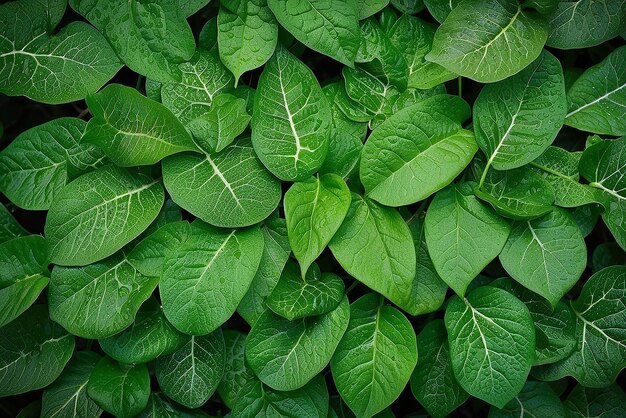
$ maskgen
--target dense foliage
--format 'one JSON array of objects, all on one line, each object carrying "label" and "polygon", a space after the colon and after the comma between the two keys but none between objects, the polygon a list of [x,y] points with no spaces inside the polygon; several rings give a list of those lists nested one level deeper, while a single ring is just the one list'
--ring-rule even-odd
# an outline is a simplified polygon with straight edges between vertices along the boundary
[{"label": "dense foliage", "polygon": [[423,417],[466,416],[513,417],[626,417],[626,395],[620,385],[626,365],[626,35],[626,0],[68,0],[13,0],[0,5],[0,298],[0,411],[11,417],[96,417],[105,412],[120,417]]}]

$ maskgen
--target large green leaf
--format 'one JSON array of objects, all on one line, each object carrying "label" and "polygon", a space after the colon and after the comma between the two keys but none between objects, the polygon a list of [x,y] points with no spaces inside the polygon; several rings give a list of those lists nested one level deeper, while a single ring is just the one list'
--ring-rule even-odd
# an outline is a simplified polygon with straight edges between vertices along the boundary
[{"label": "large green leaf", "polygon": [[359,12],[356,0],[307,0],[296,2],[290,2],[286,0],[268,0],[268,4],[280,24],[285,28],[297,39],[308,47],[325,55],[329,56],[345,65],[353,66],[360,39],[360,33],[358,25]]},{"label": "large green leaf", "polygon": [[411,303],[413,281],[416,269],[416,256],[411,233],[403,219],[395,209],[382,206],[372,200],[352,193],[352,202],[344,222],[330,242],[329,247],[337,260],[349,274],[370,288],[380,293],[394,303],[401,307]]},{"label": "large green leaf", "polygon": [[473,183],[462,183],[449,187],[438,193],[433,200],[426,214],[425,225],[425,237],[431,259],[441,279],[459,295],[463,297],[469,284],[500,252],[504,246],[511,230],[509,222],[499,216],[488,206],[479,201],[473,194]]},{"label": "large green leaf", "polygon": [[465,300],[455,296],[450,301],[446,310],[445,320],[450,348],[450,355],[455,376],[460,384],[469,394],[501,408],[516,396],[523,387],[535,358],[535,334],[532,318],[526,306],[517,298],[504,290],[488,286],[476,288]]},{"label": "large green leaf", "polygon": [[48,310],[46,305],[35,305],[11,323],[0,328],[0,333],[4,336],[0,340],[0,398],[42,388],[52,383],[58,377],[69,360],[74,349],[74,337],[66,332],[62,327],[48,318]]},{"label": "large green leaf", "polygon": [[144,175],[113,166],[107,166],[81,176],[63,188],[56,196],[47,215],[45,227],[45,234],[51,248],[52,262],[62,265],[84,265],[101,260],[114,253],[145,230],[157,216],[164,202],[164,191],[160,182]]},{"label": "large green leaf", "polygon": [[531,9],[525,9],[515,0],[468,0],[462,2],[451,11],[435,34],[432,51],[427,55],[426,59],[441,65],[453,72],[483,83],[500,81],[522,70],[539,56],[548,35],[548,26],[546,20]]},{"label": "large green leaf", "polygon": [[369,293],[351,304],[348,328],[331,360],[331,369],[334,382],[341,397],[356,415],[370,417],[384,409],[395,401],[405,387],[416,364],[418,355],[416,338],[412,326],[402,313],[393,307],[384,304],[384,297]]},{"label": "large green leaf", "polygon": [[240,390],[249,382],[256,381],[256,376],[245,360],[245,343],[247,336],[239,331],[231,330],[224,330],[223,334],[224,336],[226,350],[225,361],[225,368],[223,376],[217,388],[217,391],[224,403],[232,409],[238,398]]},{"label": "large green leaf", "polygon": [[0,7],[0,92],[12,96],[23,95],[40,102],[54,104],[76,101],[97,90],[113,77],[121,67],[121,63],[103,36],[96,30],[83,22],[73,22],[52,34],[64,11],[65,4],[56,18],[52,17],[56,12],[43,2],[20,0],[6,3]]},{"label": "large green leaf", "polygon": [[344,297],[338,307],[327,314],[290,321],[268,310],[259,317],[246,340],[246,359],[251,368],[263,383],[276,390],[287,391],[298,389],[304,386],[327,366],[348,325],[350,317],[349,301]]},{"label": "large green leaf", "polygon": [[195,49],[194,36],[177,1],[161,1],[153,3],[142,0],[71,0],[70,4],[73,9],[83,16],[103,33],[121,60],[133,71],[159,81],[166,81],[181,77],[176,65],[192,57]]},{"label": "large green leaf", "polygon": [[202,336],[194,336],[179,350],[168,356],[163,356],[158,358],[155,365],[155,374],[160,387],[168,397],[183,405],[192,408],[198,407],[206,403],[216,389],[223,375],[225,366],[225,345],[221,328],[208,335]]},{"label": "large green leaf", "polygon": [[360,178],[369,197],[385,205],[394,206],[406,205],[422,200],[447,185],[468,165],[477,149],[473,134],[469,131],[462,129],[461,122],[470,114],[467,103],[455,96],[438,95],[401,110],[396,113],[375,129],[369,137],[362,151],[360,166]]},{"label": "large green leaf", "polygon": [[318,170],[326,157],[331,126],[330,106],[312,71],[289,52],[286,48],[279,46],[273,56],[266,65],[260,78],[255,96],[252,123],[252,142],[256,152],[263,163],[273,174],[283,180],[296,181],[306,178]]},{"label": "large green leaf", "polygon": [[484,86],[474,104],[474,123],[477,142],[487,157],[487,167],[493,166],[496,170],[507,170],[520,167],[537,158],[552,142],[561,128],[567,111],[563,74],[559,60],[548,52],[544,50],[538,58],[522,71],[502,81]]},{"label": "large green leaf", "polygon": [[587,388],[581,385],[577,385],[570,393],[564,404],[569,418],[602,418],[606,417],[617,418],[624,416],[626,413],[626,395],[623,390],[616,384],[601,389]]},{"label": "large green leaf", "polygon": [[350,191],[342,178],[334,174],[326,174],[322,176],[312,177],[300,182],[294,183],[284,195],[284,207],[289,240],[292,251],[300,264],[302,277],[304,278],[309,267],[326,247],[341,225],[348,211],[351,200]]},{"label": "large green leaf", "polygon": [[119,253],[102,261],[83,267],[67,267],[57,266],[53,269],[48,294],[50,306],[50,317],[75,335],[90,339],[105,338],[120,332],[133,323],[136,314],[143,302],[148,299],[157,285],[158,278],[143,276],[130,264],[124,253]]},{"label": "large green leaf", "polygon": [[152,165],[169,155],[180,152],[198,150],[189,134],[175,116],[163,105],[147,98],[133,88],[117,84],[111,84],[106,87],[96,94],[88,97],[86,101],[93,116],[88,123],[84,133],[82,141],[100,147],[113,162],[120,166]]},{"label": "large green leaf", "polygon": [[565,121],[566,125],[585,131],[601,134],[616,135],[626,135],[626,45],[610,53],[603,61],[585,71],[574,83],[567,93],[568,105],[568,113]]},{"label": "large green leaf", "polygon": [[263,236],[257,226],[244,229],[224,230],[195,221],[186,240],[165,257],[159,288],[164,311],[167,318],[177,329],[188,334],[203,335],[213,331],[226,321],[234,312],[247,290],[258,268],[263,250]]},{"label": "large green leaf", "polygon": [[566,412],[561,401],[556,393],[550,387],[547,383],[531,381],[528,381],[518,395],[502,408],[497,408],[492,406],[489,412],[489,418],[508,418],[543,417],[566,418]]},{"label": "large green leaf", "polygon": [[105,159],[102,151],[92,145],[80,144],[80,139],[84,131],[86,123],[78,118],[60,118],[32,128],[17,136],[0,154],[0,190],[16,205],[27,210],[47,210],[59,192],[75,174],[95,168],[103,163]]},{"label": "large green leaf", "polygon": [[176,203],[207,223],[222,227],[241,227],[256,224],[269,216],[277,207],[281,197],[280,182],[265,168],[256,155],[248,139],[241,139],[230,145],[216,155],[209,154],[199,155],[187,153],[166,158],[163,162],[163,178],[165,186]]}]

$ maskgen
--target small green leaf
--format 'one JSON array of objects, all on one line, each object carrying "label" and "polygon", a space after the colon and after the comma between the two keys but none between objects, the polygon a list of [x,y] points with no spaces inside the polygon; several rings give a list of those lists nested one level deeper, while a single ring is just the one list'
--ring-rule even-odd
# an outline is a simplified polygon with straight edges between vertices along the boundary
[{"label": "small green leaf", "polygon": [[498,418],[539,417],[543,417],[566,418],[566,412],[561,401],[557,395],[548,384],[541,382],[528,381],[524,386],[520,393],[512,400],[503,407],[499,409],[494,406],[492,406],[489,412],[489,418]]},{"label": "small green leaf", "polygon": [[570,393],[564,404],[568,417],[575,418],[586,418],[603,417],[607,416],[617,418],[626,415],[626,395],[623,390],[616,384],[601,389],[587,388],[581,385],[577,385]]},{"label": "small green leaf", "polygon": [[0,244],[0,288],[4,288],[33,276],[46,272],[49,262],[49,252],[47,243],[43,237],[36,235],[30,235],[15,238]]},{"label": "small green leaf", "polygon": [[240,390],[249,382],[256,381],[256,377],[250,366],[246,365],[244,352],[245,348],[246,335],[238,331],[232,330],[224,330],[223,334],[224,336],[226,350],[224,374],[216,390],[226,405],[232,409],[238,398]]}]

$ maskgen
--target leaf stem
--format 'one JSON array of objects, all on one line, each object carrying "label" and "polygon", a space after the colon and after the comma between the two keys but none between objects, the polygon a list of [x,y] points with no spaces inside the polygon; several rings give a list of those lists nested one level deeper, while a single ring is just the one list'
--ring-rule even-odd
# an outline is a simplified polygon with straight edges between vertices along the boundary
[{"label": "leaf stem", "polygon": [[492,160],[488,161],[481,176],[478,186],[478,188],[479,190],[482,186],[486,178],[486,175],[491,165],[491,161]]},{"label": "leaf stem", "polygon": [[462,76],[459,76],[457,80],[458,80],[458,95],[461,99],[462,97]]}]

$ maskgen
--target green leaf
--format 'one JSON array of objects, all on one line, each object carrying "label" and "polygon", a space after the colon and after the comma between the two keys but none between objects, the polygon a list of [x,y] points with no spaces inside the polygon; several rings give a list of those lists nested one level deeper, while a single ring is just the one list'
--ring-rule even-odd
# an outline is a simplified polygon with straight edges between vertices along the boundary
[{"label": "green leaf", "polygon": [[462,0],[423,0],[425,5],[430,13],[439,23],[443,23],[451,11]]},{"label": "green leaf", "polygon": [[236,310],[252,327],[258,318],[266,310],[265,301],[266,297],[270,294],[280,279],[283,270],[291,252],[288,240],[287,229],[285,220],[277,217],[273,217],[265,221],[261,226],[264,242],[263,251],[259,267],[246,294],[244,296]]},{"label": "green leaf", "polygon": [[500,253],[506,242],[511,230],[510,224],[499,216],[489,207],[473,196],[473,183],[462,183],[457,185],[453,185],[436,194],[426,214],[425,225],[425,238],[433,264],[443,281],[459,295],[463,297],[470,282]]},{"label": "green leaf", "polygon": [[99,407],[116,416],[123,417],[131,417],[136,415],[146,407],[150,393],[150,378],[147,366],[143,364],[137,365],[129,365],[118,363],[107,357],[102,357],[95,366],[88,381],[87,388],[87,394]]},{"label": "green leaf", "polygon": [[267,0],[254,0],[250,1],[232,0],[221,0],[218,18],[218,41],[220,57],[225,66],[233,73],[236,86],[242,74],[246,72],[260,67],[267,62],[274,52],[278,38],[278,26],[273,14],[267,4]]},{"label": "green leaf", "polygon": [[19,236],[27,235],[28,233],[19,223],[13,216],[9,210],[0,202],[0,244]]},{"label": "green leaf", "polygon": [[334,174],[326,174],[320,177],[311,177],[300,182],[294,183],[284,195],[284,207],[290,246],[301,267],[301,275],[303,279],[309,267],[313,263],[326,247],[341,225],[349,209],[351,200],[350,191],[342,178]]},{"label": "green leaf", "polygon": [[256,224],[269,216],[276,208],[281,198],[280,182],[265,168],[255,153],[249,139],[241,139],[230,145],[217,155],[199,155],[187,153],[166,158],[162,163],[164,184],[172,199],[179,205],[207,223],[222,227],[242,227]]},{"label": "green leaf", "polygon": [[162,1],[158,3],[146,3],[139,0],[111,0],[104,2],[93,0],[70,0],[71,7],[85,18],[103,33],[117,54],[128,67],[135,72],[162,82],[180,78],[180,73],[175,65],[191,58],[195,49],[195,41],[192,31],[185,19],[187,17],[177,1]]},{"label": "green leaf", "polygon": [[594,273],[612,265],[626,265],[626,252],[615,242],[606,242],[598,245],[594,250],[592,255],[591,266],[592,270]]},{"label": "green leaf", "polygon": [[96,168],[105,160],[103,153],[96,147],[79,142],[87,123],[77,118],[60,118],[32,128],[19,135],[0,154],[0,190],[16,205],[27,210],[46,210],[62,188],[69,182],[71,177],[78,172]]},{"label": "green leaf", "polygon": [[416,257],[411,232],[399,213],[394,209],[383,206],[369,199],[352,193],[352,202],[344,222],[330,242],[329,247],[337,260],[347,273],[373,290],[378,292],[400,307],[411,305],[412,285],[416,270]]},{"label": "green leaf", "polygon": [[427,323],[424,328],[417,337],[417,343],[419,358],[410,380],[412,393],[429,414],[436,418],[445,417],[466,401],[469,396],[459,385],[453,373],[449,355],[449,348],[445,326],[442,320],[437,319]]},{"label": "green leaf", "polygon": [[344,284],[340,277],[332,273],[321,273],[319,267],[314,263],[303,278],[299,266],[293,262],[288,262],[283,271],[280,279],[266,300],[267,306],[275,313],[291,321],[302,318],[324,314],[334,310],[340,303],[345,293]]},{"label": "green leaf", "polygon": [[208,153],[219,152],[234,141],[237,136],[244,132],[251,119],[250,115],[246,111],[246,103],[244,99],[237,98],[229,94],[219,94],[213,101],[214,105],[210,107],[208,112],[190,121],[187,126],[193,136],[196,143],[204,152]]},{"label": "green leaf", "polygon": [[360,43],[360,33],[358,25],[358,19],[359,13],[356,0],[341,1],[337,0],[306,0],[296,3],[292,3],[285,0],[268,0],[268,5],[281,25],[298,40],[308,47],[332,58],[348,66],[353,66],[357,50]]},{"label": "green leaf", "polygon": [[192,408],[198,407],[206,403],[216,389],[223,375],[225,366],[225,344],[221,329],[204,336],[194,336],[179,350],[168,356],[163,356],[158,358],[155,365],[155,374],[160,387],[168,397],[183,405]]},{"label": "green leaf", "polygon": [[328,313],[319,316],[299,319],[291,321],[281,317],[268,310],[262,314],[256,322],[246,340],[246,359],[251,368],[263,383],[276,390],[287,391],[298,389],[304,386],[327,366],[346,330],[350,316],[348,299],[344,297],[336,308]]},{"label": "green leaf", "polygon": [[240,391],[231,413],[234,418],[264,418],[288,416],[299,417],[327,417],[329,397],[325,381],[322,375],[318,375],[302,388],[287,392],[274,390],[264,385],[260,381],[256,380],[247,383]]},{"label": "green leaf", "polygon": [[143,302],[148,299],[157,285],[159,279],[143,276],[133,267],[123,253],[119,253],[102,261],[82,267],[67,267],[57,266],[53,269],[48,294],[50,306],[50,317],[73,334],[85,338],[94,339],[105,338],[120,332],[132,324],[136,314]]},{"label": "green leaf", "polygon": [[256,152],[263,163],[274,175],[283,180],[294,181],[305,179],[320,168],[327,154],[331,122],[330,107],[312,71],[283,47],[279,46],[261,74],[255,96],[252,120],[252,142]]},{"label": "green leaf", "polygon": [[446,310],[445,320],[450,348],[450,355],[455,376],[460,384],[469,394],[498,407],[502,408],[520,392],[528,376],[531,366],[535,359],[535,335],[533,322],[529,312],[525,305],[513,295],[495,287],[484,286],[476,289],[464,300],[455,295],[450,301]]},{"label": "green leaf", "polygon": [[187,413],[178,409],[162,394],[151,393],[149,398],[147,407],[136,417],[141,418],[173,418],[194,417],[198,417],[192,413],[184,414]]},{"label": "green leaf", "polygon": [[[363,68],[359,67],[354,68],[344,67],[342,72],[345,83],[346,92],[348,97],[348,103],[343,103],[344,112],[356,121],[369,121],[378,115],[383,115],[390,112],[390,108],[400,93],[396,87],[381,80],[374,75]],[[357,109],[347,113],[345,107],[351,105]],[[357,103],[355,107],[353,103]]]},{"label": "green leaf", "polygon": [[83,22],[73,22],[51,35],[64,12],[65,6],[54,20],[49,15],[56,13],[43,3],[26,0],[20,0],[4,4],[0,8],[0,92],[12,96],[23,95],[39,102],[52,104],[65,103],[79,100],[99,89],[115,75],[121,67],[121,63],[105,39],[97,30]]},{"label": "green leaf", "polygon": [[350,305],[350,320],[348,328],[331,360],[331,369],[334,382],[340,395],[356,416],[371,416],[381,411],[396,400],[408,382],[412,371],[416,365],[418,356],[416,337],[411,325],[401,312],[393,307],[385,305],[383,297],[368,293]]},{"label": "green leaf", "polygon": [[512,400],[500,409],[492,406],[489,412],[489,418],[495,418],[540,417],[566,418],[566,412],[561,401],[557,395],[548,384],[541,382],[528,381],[524,386],[520,393]]},{"label": "green leaf", "polygon": [[190,17],[199,11],[207,5],[211,0],[179,0],[179,6],[183,13],[185,17]]},{"label": "green leaf", "polygon": [[44,390],[42,399],[41,410],[41,417],[51,418],[100,417],[102,410],[87,394],[86,388],[91,374],[96,364],[100,358],[99,354],[89,351],[79,351],[75,353],[63,372],[55,382]]},{"label": "green leaf", "polygon": [[259,265],[263,249],[263,236],[257,226],[238,230],[220,229],[195,221],[186,240],[165,257],[159,288],[164,311],[167,318],[176,328],[185,333],[196,335],[204,335],[213,331],[225,322],[233,313],[249,287]]},{"label": "green leaf", "polygon": [[245,348],[246,335],[238,331],[232,330],[224,330],[224,337],[226,350],[225,361],[225,368],[223,376],[217,388],[220,397],[231,410],[236,403],[241,389],[249,382],[256,381],[256,376],[250,367],[246,364],[244,352]]},{"label": "green leaf", "polygon": [[[447,185],[468,165],[477,149],[473,134],[469,131],[462,129],[461,120],[456,118],[456,113],[469,114],[468,106],[463,100],[453,96],[438,95],[397,112],[374,130],[363,148],[360,166],[360,178],[367,192],[368,197],[388,206],[402,206],[422,200]],[[452,115],[449,108],[454,108]],[[400,131],[397,126],[403,126]]]},{"label": "green leaf", "polygon": [[523,166],[540,156],[552,142],[561,128],[567,111],[563,74],[559,60],[545,50],[525,69],[505,80],[483,87],[474,105],[474,122],[476,134],[476,141],[487,157],[487,167],[493,166],[496,170],[508,170]]},{"label": "green leaf", "polygon": [[544,18],[529,9],[523,9],[522,5],[513,0],[468,0],[462,2],[451,11],[443,23],[436,31],[431,52],[426,56],[427,60],[441,65],[456,74],[484,83],[500,81],[522,70],[538,57],[545,43],[548,33],[548,25]]},{"label": "green leaf", "polygon": [[362,20],[374,15],[383,9],[389,4],[389,0],[357,0],[357,5],[359,16],[359,20]]},{"label": "green leaf", "polygon": [[48,310],[46,305],[35,305],[14,321],[0,328],[0,332],[3,337],[0,341],[0,398],[23,393],[42,388],[47,386],[56,380],[69,360],[74,349],[74,337],[66,332],[62,327],[48,318]]},{"label": "green leaf", "polygon": [[616,135],[626,135],[626,47],[620,47],[612,52],[600,63],[586,70],[574,83],[567,93],[568,105],[568,113],[566,117],[565,124],[581,130],[601,134]]},{"label": "green leaf", "polygon": [[549,32],[547,45],[554,48],[565,49],[576,49],[594,46],[613,38],[626,31],[626,2],[622,0],[581,0],[574,2],[563,0],[553,1],[555,7],[548,16]]},{"label": "green leaf", "polygon": [[49,263],[49,253],[46,241],[43,237],[36,235],[28,235],[30,236],[17,237],[0,244],[0,288],[6,287],[42,273],[47,272],[47,267]]},{"label": "green leaf", "polygon": [[49,278],[39,274],[35,274],[18,280],[13,284],[7,287],[0,289],[0,327],[9,323],[19,316],[35,302],[44,288],[49,284]]},{"label": "green leaf", "polygon": [[143,96],[135,89],[117,84],[110,84],[98,93],[87,98],[87,104],[94,117],[88,123],[83,136],[82,142],[95,145],[101,148],[104,152],[116,165],[123,166],[152,165],[169,155],[185,151],[197,151],[197,148],[184,127],[166,107]]},{"label": "green leaf", "polygon": [[146,363],[164,355],[169,355],[181,348],[189,339],[186,335],[180,333],[168,322],[163,313],[163,309],[158,301],[154,298],[149,298],[139,309],[132,325],[120,333],[104,339],[99,340],[100,347],[106,354],[118,361],[129,364]]},{"label": "green leaf", "polygon": [[626,414],[626,395],[623,390],[616,384],[601,389],[587,388],[581,385],[577,385],[572,391],[564,403],[568,416],[572,418],[589,418],[612,417],[617,418]]}]

